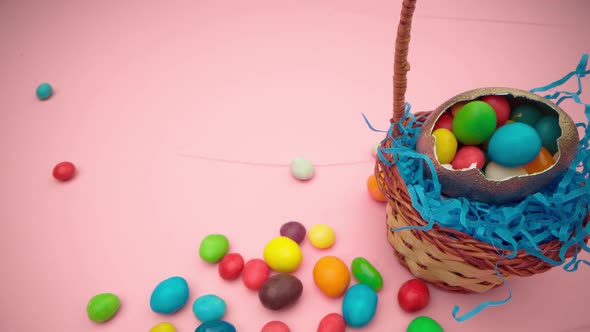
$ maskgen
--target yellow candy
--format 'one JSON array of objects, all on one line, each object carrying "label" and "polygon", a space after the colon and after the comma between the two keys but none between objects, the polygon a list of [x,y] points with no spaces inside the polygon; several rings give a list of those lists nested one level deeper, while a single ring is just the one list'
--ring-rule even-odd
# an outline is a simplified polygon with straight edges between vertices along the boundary
[{"label": "yellow candy", "polygon": [[149,330],[149,332],[176,332],[176,328],[170,323],[166,322],[163,322],[156,325]]},{"label": "yellow candy", "polygon": [[458,143],[456,138],[451,131],[445,128],[440,128],[431,133],[435,138],[435,152],[437,157],[440,164],[449,164],[453,159],[457,151]]},{"label": "yellow candy", "polygon": [[323,224],[316,224],[309,229],[308,236],[310,241],[313,246],[320,249],[326,249],[332,246],[335,241],[335,235],[334,231],[330,226]]},{"label": "yellow candy", "polygon": [[290,238],[283,236],[272,239],[265,247],[263,253],[264,260],[270,268],[278,272],[290,273],[296,270],[302,262],[302,253],[298,244]]}]

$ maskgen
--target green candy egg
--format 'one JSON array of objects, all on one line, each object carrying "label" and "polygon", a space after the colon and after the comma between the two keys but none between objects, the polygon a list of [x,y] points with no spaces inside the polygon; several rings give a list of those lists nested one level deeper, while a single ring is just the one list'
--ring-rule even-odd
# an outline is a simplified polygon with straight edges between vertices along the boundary
[{"label": "green candy egg", "polygon": [[484,142],[491,137],[496,128],[496,114],[492,106],[482,101],[471,101],[463,106],[456,114],[452,123],[452,130],[458,141],[467,145],[476,145]]},{"label": "green candy egg", "polygon": [[444,331],[440,324],[434,320],[428,317],[424,316],[419,316],[414,319],[409,325],[406,332],[444,332]]},{"label": "green candy egg", "polygon": [[377,292],[383,287],[383,279],[381,275],[375,267],[369,262],[365,258],[357,257],[352,262],[351,267],[352,273],[354,277],[359,283],[367,285]]},{"label": "green candy egg", "polygon": [[560,128],[558,116],[554,115],[548,115],[539,119],[535,125],[535,129],[540,136],[542,145],[552,154],[555,154],[558,150],[558,144],[557,140],[561,135],[561,128]]},{"label": "green candy egg", "polygon": [[542,113],[538,109],[533,106],[529,104],[523,104],[516,107],[513,111],[511,115],[511,119],[517,122],[521,122],[527,124],[532,127],[536,127],[535,126],[538,120],[542,117]]},{"label": "green candy egg", "polygon": [[210,234],[203,239],[200,245],[199,252],[200,257],[205,261],[209,263],[218,263],[227,253],[229,249],[229,242],[227,238],[223,235],[219,234]]},{"label": "green candy egg", "polygon": [[120,302],[119,298],[115,295],[111,293],[102,293],[94,296],[89,302],[87,306],[87,314],[90,320],[100,323],[105,322],[109,320],[116,314],[120,307]]}]

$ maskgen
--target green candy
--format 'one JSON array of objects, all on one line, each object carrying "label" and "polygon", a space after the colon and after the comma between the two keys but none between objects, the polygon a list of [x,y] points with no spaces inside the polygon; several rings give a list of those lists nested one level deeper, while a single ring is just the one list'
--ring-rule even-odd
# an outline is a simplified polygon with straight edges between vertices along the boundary
[{"label": "green candy", "polygon": [[428,317],[424,316],[419,316],[414,319],[409,325],[406,332],[444,332],[444,331],[440,324],[434,320]]},{"label": "green candy", "polygon": [[227,253],[229,249],[229,242],[227,238],[223,235],[219,234],[210,234],[203,239],[200,245],[199,252],[200,257],[205,261],[209,263],[218,263]]},{"label": "green candy", "polygon": [[381,275],[373,265],[364,258],[360,257],[356,257],[352,262],[351,267],[352,273],[355,278],[359,283],[364,284],[372,288],[377,293],[383,286],[383,279]]},{"label": "green candy", "polygon": [[543,114],[539,110],[533,106],[529,104],[523,104],[518,106],[512,111],[511,115],[511,119],[515,121],[515,122],[519,122],[524,123],[532,127],[534,127]]},{"label": "green candy", "polygon": [[477,145],[484,142],[490,138],[496,129],[496,114],[492,106],[485,102],[477,100],[465,104],[456,114],[452,123],[452,131],[458,141],[466,145]]},{"label": "green candy", "polygon": [[120,307],[120,302],[119,298],[115,295],[111,293],[103,293],[94,296],[89,302],[87,306],[87,314],[90,320],[99,323],[105,322],[109,320],[116,314]]}]

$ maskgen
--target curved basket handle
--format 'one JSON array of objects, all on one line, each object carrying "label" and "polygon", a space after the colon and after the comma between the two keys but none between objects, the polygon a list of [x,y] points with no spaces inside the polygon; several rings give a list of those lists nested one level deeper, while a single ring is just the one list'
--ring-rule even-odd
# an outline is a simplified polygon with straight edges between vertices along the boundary
[{"label": "curved basket handle", "polygon": [[390,122],[398,122],[405,115],[405,95],[407,87],[407,79],[406,74],[410,69],[410,65],[407,60],[410,38],[411,38],[410,34],[412,19],[416,4],[416,0],[403,0],[402,9],[400,16],[400,21],[398,27],[395,48],[394,70],[393,87],[393,117]]}]

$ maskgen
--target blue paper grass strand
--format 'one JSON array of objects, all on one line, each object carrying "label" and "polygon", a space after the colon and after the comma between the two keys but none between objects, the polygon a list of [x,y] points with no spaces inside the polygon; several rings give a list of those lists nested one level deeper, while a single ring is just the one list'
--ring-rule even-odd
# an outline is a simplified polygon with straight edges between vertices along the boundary
[{"label": "blue paper grass strand", "polygon": [[[384,141],[390,139],[392,147],[386,148],[379,146],[378,157],[387,167],[395,163],[408,189],[412,205],[428,224],[424,226],[408,226],[390,230],[395,232],[411,229],[426,231],[430,229],[436,224],[461,231],[481,241],[491,244],[500,250],[509,253],[502,259],[512,259],[518,251],[524,251],[553,266],[565,265],[564,270],[570,272],[576,271],[580,264],[590,265],[589,261],[581,260],[576,254],[566,263],[566,253],[571,249],[580,249],[590,253],[590,248],[584,243],[584,238],[590,234],[590,223],[584,227],[583,220],[589,211],[590,201],[590,185],[586,184],[590,179],[590,125],[590,104],[583,103],[580,97],[582,90],[582,78],[590,73],[587,67],[589,55],[584,54],[574,71],[567,74],[562,78],[547,85],[529,90],[534,93],[545,93],[543,97],[558,104],[569,99],[583,106],[586,123],[576,123],[577,127],[583,128],[584,135],[579,142],[577,153],[569,168],[542,191],[529,196],[517,203],[496,205],[459,198],[441,197],[441,186],[435,171],[433,161],[425,155],[416,152],[415,147],[421,127],[412,127],[418,118],[410,112],[411,107],[407,102],[404,117],[398,122],[391,124]],[[503,304],[510,300],[511,296],[499,302],[484,302],[471,311],[457,318],[457,306],[453,311],[453,317],[459,321],[467,320],[488,307]],[[558,239],[562,244],[556,259],[548,257],[548,252],[542,250],[540,245]],[[552,91],[576,77],[577,83],[577,91]],[[365,121],[372,131],[383,132],[375,129],[363,114]],[[386,155],[391,157],[394,162],[390,162]],[[496,263],[495,272],[501,278],[498,272]],[[400,135],[393,135],[395,129]],[[431,171],[426,172],[425,166]]]}]

